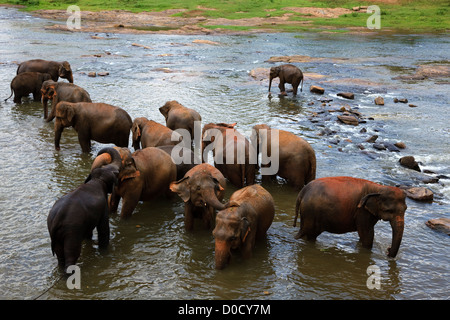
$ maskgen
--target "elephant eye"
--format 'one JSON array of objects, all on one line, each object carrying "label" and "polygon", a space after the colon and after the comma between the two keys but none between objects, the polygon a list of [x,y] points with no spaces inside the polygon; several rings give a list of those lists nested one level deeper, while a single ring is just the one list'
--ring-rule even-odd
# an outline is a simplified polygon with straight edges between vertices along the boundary
[{"label": "elephant eye", "polygon": [[238,238],[235,236],[231,236],[230,238],[229,236],[229,241],[234,241]]}]

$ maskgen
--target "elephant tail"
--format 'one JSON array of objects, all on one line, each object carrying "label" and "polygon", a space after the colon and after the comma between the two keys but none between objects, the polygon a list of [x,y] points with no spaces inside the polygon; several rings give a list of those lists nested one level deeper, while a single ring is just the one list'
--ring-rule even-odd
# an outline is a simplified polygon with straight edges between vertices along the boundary
[{"label": "elephant tail", "polygon": [[299,213],[300,213],[300,207],[302,200],[305,188],[303,188],[299,193],[296,202],[295,211],[295,215],[294,220],[293,227],[296,227],[296,225]]},{"label": "elephant tail", "polygon": [[13,90],[11,86],[11,95],[3,101],[5,102],[12,97],[13,93]]}]

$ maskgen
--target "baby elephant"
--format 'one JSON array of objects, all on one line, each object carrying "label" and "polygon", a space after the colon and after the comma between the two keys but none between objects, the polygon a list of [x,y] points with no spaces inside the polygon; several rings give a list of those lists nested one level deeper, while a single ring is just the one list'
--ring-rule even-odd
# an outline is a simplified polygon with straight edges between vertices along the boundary
[{"label": "baby elephant", "polygon": [[298,87],[301,82],[301,92],[303,85],[303,74],[301,70],[297,67],[291,64],[285,64],[283,65],[270,68],[269,90],[269,94],[270,93],[272,81],[275,78],[279,77],[280,80],[279,87],[281,95],[286,95],[285,83],[291,84],[293,88],[293,94],[297,96]]},{"label": "baby elephant", "polygon": [[273,222],[275,210],[273,198],[269,192],[259,185],[251,185],[238,190],[232,194],[226,209],[219,211],[216,217],[216,226],[213,231],[213,235],[215,239],[215,261],[216,269],[223,269],[229,261],[231,257],[231,249],[240,249],[243,258],[250,258],[255,245],[255,241],[264,237],[267,231]]},{"label": "baby elephant", "polygon": [[194,226],[194,217],[199,216],[203,221],[206,228],[213,226],[215,209],[221,210],[226,207],[220,202],[224,199],[226,184],[226,180],[222,173],[215,167],[207,163],[203,163],[195,166],[185,174],[183,178],[170,184],[171,191],[176,192],[184,202],[184,208],[185,226],[186,230],[192,230]]},{"label": "baby elephant", "polygon": [[383,186],[367,180],[349,177],[328,177],[314,180],[304,187],[298,196],[296,204],[296,214],[294,222],[295,228],[297,217],[300,212],[300,229],[296,238],[304,237],[308,240],[314,240],[324,231],[340,234],[354,231],[358,231],[359,237],[363,247],[372,248],[374,236],[374,226],[380,220],[389,221],[392,229],[392,244],[388,251],[388,257],[395,257],[399,249],[404,229],[404,215],[406,210],[405,195],[403,191],[397,187]]},{"label": "baby elephant", "polygon": [[[55,107],[60,101],[73,102],[92,102],[89,93],[84,89],[78,86],[71,83],[61,82],[55,82],[50,80],[44,82],[41,89],[42,95],[42,102],[44,110],[44,118],[48,122],[54,119],[55,115]],[[48,100],[51,100],[52,109],[49,117],[48,115]]]},{"label": "baby elephant", "polygon": [[72,126],[78,134],[78,139],[83,152],[90,152],[91,148],[91,140],[103,143],[113,143],[117,146],[122,147],[128,147],[130,131],[132,124],[131,118],[126,111],[118,107],[103,103],[91,103],[87,102],[73,103],[63,101],[56,104],[55,137],[55,149],[60,151],[60,139],[64,128]]},{"label": "baby elephant", "polygon": [[99,154],[106,152],[110,154],[112,161],[110,165],[92,170],[85,183],[56,201],[49,213],[47,220],[48,229],[51,240],[52,253],[56,254],[59,266],[65,270],[71,265],[75,265],[80,255],[83,239],[92,239],[93,229],[96,228],[98,233],[98,242],[99,248],[105,248],[108,246],[110,233],[109,224],[109,212],[107,199],[108,193],[112,192],[114,186],[117,182],[117,177],[121,164],[120,154],[112,148],[100,150]]},{"label": "baby elephant", "polygon": [[34,101],[41,101],[41,87],[44,81],[52,79],[51,78],[50,74],[46,73],[34,72],[24,72],[15,76],[10,85],[11,90],[11,94],[8,98],[4,100],[6,102],[14,93],[14,102],[20,104],[21,104],[21,98],[29,95],[30,93],[33,94]]}]

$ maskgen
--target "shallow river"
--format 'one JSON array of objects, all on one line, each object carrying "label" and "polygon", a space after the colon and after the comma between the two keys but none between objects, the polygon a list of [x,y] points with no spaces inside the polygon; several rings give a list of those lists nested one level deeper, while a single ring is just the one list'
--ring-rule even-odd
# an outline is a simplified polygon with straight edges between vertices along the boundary
[{"label": "shallow river", "polygon": [[[406,35],[372,36],[337,34],[265,34],[242,36],[203,36],[98,34],[102,39],[90,38],[94,34],[44,30],[44,26],[54,24],[11,9],[0,8],[0,189],[0,299],[385,299],[449,299],[449,236],[426,227],[426,220],[450,216],[450,180],[442,176],[438,183],[423,184],[423,175],[397,165],[402,155],[413,155],[423,168],[436,172],[427,176],[450,175],[449,79],[414,81],[392,80],[399,75],[412,74],[418,65],[449,62],[449,37],[444,35]],[[73,129],[64,130],[59,153],[53,147],[53,123],[44,123],[42,106],[27,99],[22,105],[2,101],[10,94],[9,84],[16,72],[16,62],[34,58],[69,61],[74,71],[74,82],[89,92],[94,101],[108,103],[122,107],[134,118],[142,116],[164,123],[164,119],[157,109],[167,101],[175,100],[200,112],[204,122],[237,122],[239,130],[249,135],[253,124],[264,123],[296,133],[311,143],[317,155],[317,177],[345,175],[369,179],[382,184],[424,186],[435,192],[433,203],[423,203],[407,199],[404,237],[396,259],[387,258],[386,251],[391,241],[390,223],[381,221],[376,225],[374,247],[370,251],[359,246],[356,232],[340,235],[324,233],[313,243],[293,239],[298,230],[292,226],[297,193],[281,181],[266,186],[276,201],[276,216],[265,240],[258,243],[251,260],[243,260],[235,253],[230,265],[220,272],[214,268],[214,242],[211,232],[198,226],[193,233],[184,231],[183,204],[179,198],[139,204],[130,220],[123,221],[117,216],[110,216],[111,240],[107,252],[98,252],[95,232],[93,241],[84,244],[80,261],[81,289],[68,289],[51,251],[46,221],[49,210],[57,199],[82,183],[96,154],[104,145],[94,142],[92,153],[83,154]],[[252,78],[249,71],[258,68],[268,68],[274,64],[266,62],[271,56],[304,55],[329,59],[297,64],[307,75],[303,92],[296,97],[279,98],[277,84],[272,88],[273,97],[268,99],[268,82]],[[337,123],[336,112],[311,114],[325,110],[334,110],[347,105],[374,119],[354,127]],[[403,142],[408,147],[400,152],[379,151],[364,141],[373,134],[379,135],[378,141]],[[374,265],[380,269],[380,288],[369,289],[367,268]],[[311,84],[323,86],[331,102],[322,108],[318,95],[308,92]],[[355,93],[355,100],[346,100],[335,95],[343,90]],[[221,43],[217,45],[192,43],[196,39],[207,39]],[[392,101],[395,97],[408,99],[416,108]],[[87,77],[90,71],[109,72],[107,77]],[[372,101],[379,95],[385,98],[385,106],[376,106]],[[236,189],[229,184],[227,198]],[[140,43],[153,49],[137,47],[131,43]],[[321,135],[326,128],[335,132]]]}]

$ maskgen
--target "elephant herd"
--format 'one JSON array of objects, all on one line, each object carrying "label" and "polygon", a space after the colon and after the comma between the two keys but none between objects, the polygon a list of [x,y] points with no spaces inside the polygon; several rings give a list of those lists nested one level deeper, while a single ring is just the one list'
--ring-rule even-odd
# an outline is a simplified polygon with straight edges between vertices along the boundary
[{"label": "elephant herd", "polygon": [[[83,239],[92,238],[93,229],[97,228],[99,248],[107,247],[109,243],[109,215],[117,211],[122,200],[120,218],[129,218],[140,201],[150,201],[158,197],[168,197],[177,194],[184,202],[184,222],[186,230],[194,230],[194,219],[200,218],[206,228],[211,229],[215,242],[215,265],[218,270],[229,264],[232,250],[239,249],[243,258],[249,258],[257,240],[265,236],[272,223],[275,213],[274,199],[266,189],[255,181],[259,169],[263,183],[277,176],[283,178],[299,192],[296,202],[294,226],[300,213],[300,229],[296,237],[314,241],[322,232],[341,233],[357,231],[363,247],[372,248],[375,224],[380,220],[389,221],[392,228],[392,244],[388,251],[388,257],[396,257],[402,238],[406,206],[404,192],[398,188],[380,185],[370,181],[351,177],[328,177],[316,179],[316,158],[314,150],[306,140],[290,132],[272,128],[264,124],[255,124],[250,141],[235,128],[236,123],[206,123],[201,130],[201,139],[193,141],[185,138],[196,136],[196,127],[202,120],[200,113],[175,101],[167,101],[159,110],[166,120],[166,126],[141,116],[133,120],[124,109],[104,103],[93,103],[87,91],[73,83],[72,71],[69,63],[36,59],[21,63],[10,86],[15,103],[21,103],[21,98],[32,93],[35,100],[41,100],[46,122],[54,120],[55,149],[59,151],[61,135],[65,127],[73,127],[78,135],[79,143],[83,152],[90,152],[92,140],[116,145],[99,151],[91,166],[90,173],[83,184],[56,201],[49,213],[47,220],[52,252],[57,256],[59,266],[64,269],[76,263],[80,255]],[[303,73],[294,65],[283,65],[270,69],[270,86],[273,78],[280,77],[280,94],[285,95],[285,83],[292,84],[296,95],[298,85],[303,82]],[[224,199],[228,182],[238,188],[225,203]],[[196,159],[193,149],[194,144],[201,148],[201,160]],[[209,164],[206,158],[210,150],[214,156],[214,165]],[[134,152],[128,146],[131,132]],[[51,100],[51,112],[48,116],[47,101]],[[265,171],[276,163],[275,172]],[[67,79],[70,83],[57,81],[59,77]]]}]

